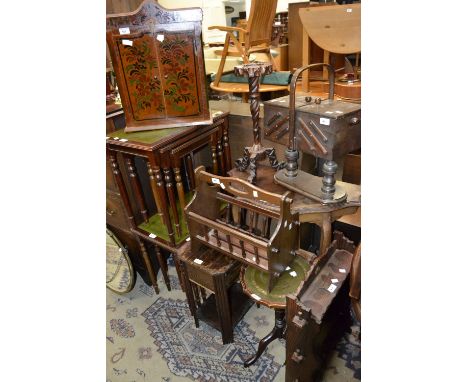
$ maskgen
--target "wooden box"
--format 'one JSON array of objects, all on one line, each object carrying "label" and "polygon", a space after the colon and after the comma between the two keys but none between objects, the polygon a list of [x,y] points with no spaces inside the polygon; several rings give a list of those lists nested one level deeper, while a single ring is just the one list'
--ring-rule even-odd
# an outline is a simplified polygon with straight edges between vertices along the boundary
[{"label": "wooden box", "polygon": [[[313,155],[320,158],[332,160],[341,157],[349,152],[360,148],[361,124],[361,105],[335,100],[326,99],[317,105],[312,97],[298,96],[295,103],[295,118],[297,146],[299,150]],[[285,96],[264,102],[264,138],[288,146],[289,128],[290,96]]]}]

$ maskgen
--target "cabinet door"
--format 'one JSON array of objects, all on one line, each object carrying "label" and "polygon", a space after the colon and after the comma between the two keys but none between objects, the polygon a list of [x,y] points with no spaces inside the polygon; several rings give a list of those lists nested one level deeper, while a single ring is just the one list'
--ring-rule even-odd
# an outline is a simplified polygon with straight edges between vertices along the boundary
[{"label": "cabinet door", "polygon": [[164,9],[153,0],[145,0],[135,12],[107,16],[107,43],[115,72],[127,124],[126,131],[136,131],[192,125],[208,124],[212,121],[208,103],[201,36],[201,24],[202,16],[200,8],[188,8],[177,10]]},{"label": "cabinet door", "polygon": [[149,30],[141,30],[141,31],[123,36],[113,36],[114,43],[116,47],[117,59],[117,63],[120,75],[119,89],[122,100],[126,105],[134,121],[150,121],[156,119],[166,118],[165,103],[163,97],[163,89],[161,79],[160,66],[158,58],[157,49],[153,33]]},{"label": "cabinet door", "polygon": [[164,101],[166,108],[166,117],[196,116],[201,110],[197,80],[196,59],[194,48],[195,46],[195,37],[193,31],[186,31],[175,33],[161,31],[156,33],[159,54],[161,65],[161,71],[164,93]]}]

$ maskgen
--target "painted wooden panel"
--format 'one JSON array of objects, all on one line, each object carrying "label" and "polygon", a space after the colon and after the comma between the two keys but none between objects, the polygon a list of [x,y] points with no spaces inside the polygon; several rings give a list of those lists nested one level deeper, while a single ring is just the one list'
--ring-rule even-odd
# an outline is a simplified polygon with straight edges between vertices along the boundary
[{"label": "painted wooden panel", "polygon": [[201,40],[201,27],[202,13],[200,8],[190,8],[175,10],[165,9],[153,0],[145,0],[135,12],[109,15],[107,19],[107,41],[127,122],[126,131],[139,131],[211,123],[205,83],[205,73]]}]

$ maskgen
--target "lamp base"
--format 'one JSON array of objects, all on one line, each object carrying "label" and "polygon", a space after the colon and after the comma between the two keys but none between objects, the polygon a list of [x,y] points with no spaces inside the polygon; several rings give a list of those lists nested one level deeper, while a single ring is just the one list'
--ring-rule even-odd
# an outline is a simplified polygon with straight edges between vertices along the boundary
[{"label": "lamp base", "polygon": [[335,192],[331,195],[327,195],[322,191],[323,183],[323,178],[309,174],[301,170],[297,170],[297,176],[287,176],[287,170],[283,169],[275,174],[274,177],[276,183],[285,187],[295,192],[313,200],[315,200],[323,204],[331,204],[346,201],[347,197],[346,190],[341,186],[335,183]]}]

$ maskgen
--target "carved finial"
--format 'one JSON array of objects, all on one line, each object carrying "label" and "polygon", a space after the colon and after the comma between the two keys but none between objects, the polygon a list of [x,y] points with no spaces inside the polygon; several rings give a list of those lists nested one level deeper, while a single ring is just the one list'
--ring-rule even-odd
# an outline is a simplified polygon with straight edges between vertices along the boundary
[{"label": "carved finial", "polygon": [[245,64],[234,67],[234,74],[237,76],[255,77],[259,77],[263,75],[272,74],[272,64],[265,62],[253,62],[251,63]]}]

